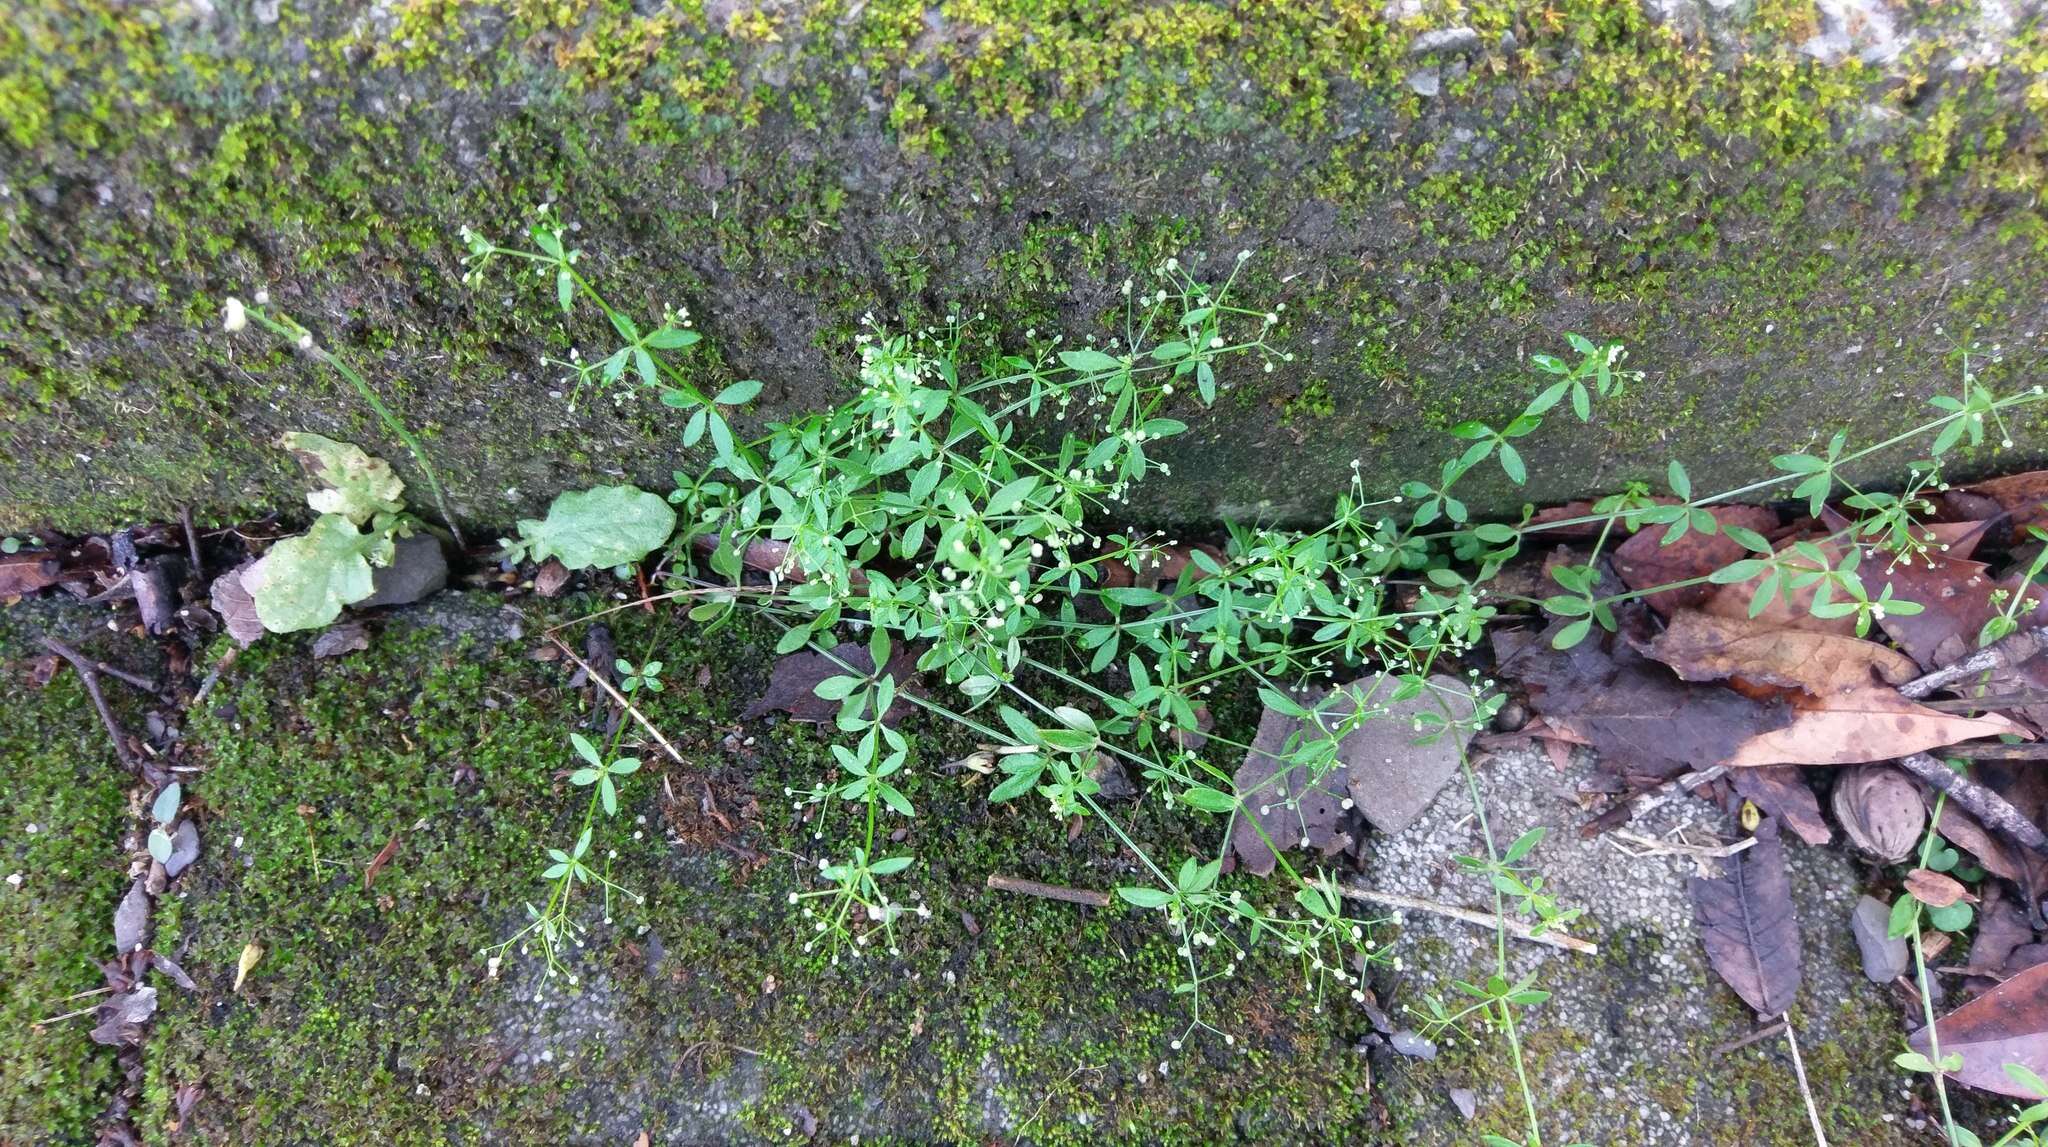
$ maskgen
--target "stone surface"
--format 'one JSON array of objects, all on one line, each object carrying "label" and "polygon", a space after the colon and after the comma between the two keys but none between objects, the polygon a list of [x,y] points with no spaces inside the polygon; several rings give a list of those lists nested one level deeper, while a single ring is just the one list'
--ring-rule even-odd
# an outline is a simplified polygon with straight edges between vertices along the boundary
[{"label": "stone surface", "polygon": [[[540,202],[558,201],[594,279],[641,316],[688,304],[707,339],[679,360],[706,387],[749,376],[767,382],[756,418],[818,408],[845,396],[863,313],[891,326],[976,314],[1010,346],[1117,331],[1122,284],[1173,256],[1215,278],[1253,251],[1239,285],[1247,302],[1288,306],[1276,333],[1295,361],[1228,371],[1220,409],[1174,408],[1192,432],[1161,450],[1174,476],[1140,488],[1131,512],[1181,522],[1322,514],[1360,457],[1369,492],[1386,494],[1454,451],[1440,431],[1469,417],[1504,424],[1535,389],[1527,361],[1574,330],[1625,341],[1650,377],[1584,427],[1562,417],[1526,442],[1531,487],[1475,473],[1471,504],[1505,511],[1660,476],[1675,452],[1700,486],[1746,480],[1840,421],[1863,439],[1919,421],[1927,395],[1957,386],[1962,345],[1990,386],[2039,375],[2048,225],[2039,207],[2043,30],[2037,0],[1943,6],[1563,1],[1535,21],[1514,6],[1407,0],[1372,7],[1190,2],[1171,21],[1113,6],[1050,16],[1037,3],[623,5],[118,4],[22,5],[0,46],[0,409],[0,530],[172,517],[186,503],[208,522],[297,503],[304,477],[271,443],[281,430],[318,430],[388,457],[419,492],[419,468],[346,384],[260,337],[220,331],[221,301],[261,289],[362,370],[432,452],[458,516],[483,528],[531,514],[561,489],[627,478],[657,489],[687,457],[672,421],[646,401],[569,403],[560,358],[611,337],[586,316],[559,332],[551,291],[502,272],[464,286],[458,227],[514,238]],[[1417,73],[1415,42],[1456,44]]]},{"label": "stone surface", "polygon": [[432,535],[422,533],[395,540],[393,559],[388,566],[372,568],[373,591],[371,596],[353,604],[355,608],[362,609],[413,603],[441,590],[447,584],[448,566],[440,541]]},{"label": "stone surface", "polygon": [[1456,735],[1438,735],[1427,743],[1417,743],[1430,735],[1430,727],[1417,722],[1425,716],[1468,722],[1474,709],[1470,691],[1459,680],[1438,674],[1428,678],[1428,688],[1415,697],[1399,701],[1386,700],[1396,688],[1391,678],[1381,677],[1352,684],[1351,691],[1374,708],[1386,711],[1345,737],[1339,753],[1346,766],[1346,787],[1355,805],[1373,827],[1383,833],[1400,833],[1412,824],[1459,771],[1462,754]]}]

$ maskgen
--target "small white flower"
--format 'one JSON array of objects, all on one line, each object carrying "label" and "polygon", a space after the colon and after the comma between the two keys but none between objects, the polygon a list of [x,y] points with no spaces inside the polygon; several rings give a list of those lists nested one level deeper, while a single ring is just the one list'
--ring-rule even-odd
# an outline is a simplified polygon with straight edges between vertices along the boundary
[{"label": "small white flower", "polygon": [[225,300],[223,308],[223,326],[226,331],[232,333],[245,329],[247,325],[247,315],[244,305],[238,298],[230,296]]},{"label": "small white flower", "polygon": [[309,351],[313,349],[314,345],[313,335],[309,332],[301,335],[297,342],[298,348],[303,351]]}]

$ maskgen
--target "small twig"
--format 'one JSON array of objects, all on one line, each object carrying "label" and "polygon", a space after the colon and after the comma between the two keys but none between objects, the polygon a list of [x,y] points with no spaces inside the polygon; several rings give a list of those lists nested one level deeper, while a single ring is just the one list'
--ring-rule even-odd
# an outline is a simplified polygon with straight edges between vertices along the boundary
[{"label": "small twig", "polygon": [[1710,1055],[1717,1057],[1727,1054],[1774,1036],[1787,1027],[1787,1023],[1783,1019],[1735,1040],[1720,1045],[1712,1049]]},{"label": "small twig", "polygon": [[2048,759],[2048,744],[2037,743],[2004,744],[1988,743],[1965,743],[1945,747],[1940,750],[1944,756],[1976,760],[2029,760]]},{"label": "small twig", "polygon": [[650,720],[643,714],[601,674],[596,671],[566,643],[550,632],[547,637],[570,661],[581,669],[589,679],[599,686],[654,738],[673,760],[686,767],[689,763]]},{"label": "small twig", "polygon": [[2048,703],[2048,692],[2024,692],[2011,694],[1990,695],[1956,699],[1930,699],[1918,701],[1922,706],[1939,712],[1950,713],[1974,713],[2015,709]]},{"label": "small twig", "polygon": [[35,1021],[30,1025],[34,1027],[40,1027],[91,1014],[97,1010],[100,1005],[95,1004],[72,1012]]},{"label": "small twig", "polygon": [[1617,830],[1607,835],[1609,840],[1616,839],[1640,846],[1644,851],[1629,853],[1638,857],[1662,855],[1682,855],[1699,858],[1723,859],[1744,851],[1757,843],[1754,835],[1732,843],[1714,846],[1708,846],[1662,840],[1623,830]]},{"label": "small twig", "polygon": [[1828,1147],[1828,1143],[1807,1078],[1793,1027],[1787,1022],[1782,1025],[1791,1054],[1795,1075],[1815,1139],[1816,1147]]},{"label": "small twig", "polygon": [[180,522],[187,545],[190,564],[189,581],[201,584],[205,581],[203,561],[199,539],[193,525],[189,506],[180,506]]},{"label": "small twig", "polygon": [[133,772],[140,772],[129,751],[125,736],[107,704],[99,684],[99,673],[95,663],[55,638],[46,636],[41,640],[44,646],[70,663],[78,674],[112,741],[117,759],[123,768]]},{"label": "small twig", "polygon": [[1346,898],[1395,908],[1422,911],[1488,928],[1503,929],[1510,934],[1531,942],[1589,955],[1598,954],[1597,944],[1553,930],[1538,933],[1532,925],[1516,919],[1391,893],[1379,892],[1347,885],[1341,891]]},{"label": "small twig", "polygon": [[103,661],[92,659],[92,666],[97,672],[128,684],[161,700],[166,699],[157,682],[150,678],[120,668]]},{"label": "small twig", "polygon": [[238,657],[241,651],[240,647],[231,647],[226,651],[209,672],[187,706],[188,709],[196,709],[216,685],[223,671],[232,665]]},{"label": "small twig", "polygon": [[1098,907],[1108,907],[1112,902],[1112,895],[1102,892],[1068,887],[991,873],[985,884],[990,889],[1023,894],[1040,898]]},{"label": "small twig", "polygon": [[1947,793],[1950,800],[1974,816],[1987,827],[2037,853],[2048,856],[2048,836],[2021,812],[1996,792],[1956,772],[1926,753],[1915,753],[1899,759],[1897,763],[1908,772],[1936,789]]},{"label": "small twig", "polygon": [[1965,679],[1984,673],[2015,666],[2031,660],[2048,646],[2048,627],[2036,627],[2018,631],[1966,657],[1905,684],[1899,688],[1900,694],[1909,699],[1918,700]]}]

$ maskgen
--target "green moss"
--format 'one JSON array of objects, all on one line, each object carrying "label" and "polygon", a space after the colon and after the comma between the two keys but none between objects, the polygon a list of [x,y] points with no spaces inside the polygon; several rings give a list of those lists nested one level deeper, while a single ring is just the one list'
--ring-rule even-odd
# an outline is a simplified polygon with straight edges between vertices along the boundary
[{"label": "green moss", "polygon": [[[67,671],[41,689],[26,682],[35,637],[51,617],[46,612],[27,617],[10,610],[0,614],[0,660],[11,684],[0,717],[0,775],[6,776],[5,825],[0,827],[0,877],[19,877],[0,886],[0,960],[8,970],[0,995],[0,1139],[24,1142],[87,1140],[118,1081],[113,1052],[90,1042],[91,1014],[42,1023],[97,1003],[97,997],[78,997],[103,984],[97,962],[111,957],[113,911],[128,887],[123,839],[130,828],[126,781],[77,677]],[[111,697],[126,721],[137,717],[127,697]]]}]

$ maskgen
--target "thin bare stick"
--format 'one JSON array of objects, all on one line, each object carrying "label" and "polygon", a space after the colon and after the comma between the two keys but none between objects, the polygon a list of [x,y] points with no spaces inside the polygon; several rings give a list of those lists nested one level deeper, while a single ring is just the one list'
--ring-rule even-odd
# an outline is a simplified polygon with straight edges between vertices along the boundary
[{"label": "thin bare stick", "polygon": [[204,566],[199,539],[193,525],[189,506],[180,506],[180,522],[187,546],[191,569],[187,576],[190,581],[204,583]]},{"label": "thin bare stick", "polygon": [[704,586],[687,589],[670,591],[630,601],[589,614],[567,620],[542,630],[542,634],[551,636],[559,630],[607,616],[614,613],[637,608],[670,599],[721,594],[740,594],[771,597],[776,596],[778,591],[771,587]]},{"label": "thin bare stick", "polygon": [[1531,942],[1589,955],[1598,954],[1597,944],[1553,930],[1537,933],[1532,925],[1516,919],[1396,894],[1369,890],[1347,885],[1340,890],[1345,898],[1401,909],[1421,911],[1487,928],[1504,929],[1507,933]]},{"label": "thin bare stick", "polygon": [[1633,856],[1642,857],[1661,855],[1683,855],[1698,858],[1727,858],[1752,847],[1757,841],[1753,836],[1728,844],[1708,846],[1657,839],[1625,830],[1616,830],[1606,835],[1606,839],[1624,841],[1638,846],[1641,851],[1622,850]]},{"label": "thin bare stick", "polygon": [[1828,1143],[1806,1075],[1794,1030],[1787,1021],[1783,1026],[1787,1042],[1790,1049],[1795,1075],[1815,1139],[1816,1147],[1828,1147]]},{"label": "thin bare stick", "polygon": [[1108,907],[1112,902],[1112,895],[1102,892],[1068,887],[997,874],[990,874],[985,885],[991,889],[1028,895],[1040,898],[1098,907]]},{"label": "thin bare stick", "polygon": [[1777,1035],[1788,1026],[1785,1021],[1781,1020],[1740,1038],[1720,1045],[1710,1050],[1713,1056],[1718,1057]]},{"label": "thin bare stick", "polygon": [[2036,743],[2002,744],[1988,742],[1959,744],[1945,747],[1939,751],[1945,756],[1976,760],[2029,760],[2048,759],[2048,744]]},{"label": "thin bare stick", "polygon": [[549,633],[547,638],[573,663],[583,670],[586,676],[601,688],[646,730],[677,764],[685,765],[689,763],[648,718],[643,714],[601,674],[596,671],[569,646],[553,633]]},{"label": "thin bare stick", "polygon": [[131,672],[97,659],[89,659],[94,669],[99,673],[130,685],[159,699],[166,699],[157,682],[140,674]]},{"label": "thin bare stick", "polygon": [[2026,816],[1994,791],[1956,772],[1926,753],[1917,753],[1900,758],[1897,763],[1908,772],[1937,790],[1947,793],[1950,800],[1974,816],[1987,827],[2037,853],[2048,855],[2048,836]]},{"label": "thin bare stick", "polygon": [[110,737],[118,761],[124,769],[134,772],[140,771],[129,751],[125,736],[107,704],[99,684],[99,673],[94,663],[56,638],[46,636],[41,640],[44,646],[70,663],[78,674]]},{"label": "thin bare stick", "polygon": [[2048,627],[2036,627],[2015,632],[1985,648],[1901,686],[1898,690],[1902,696],[1916,700],[1976,675],[2018,665],[2032,659],[2048,647]]},{"label": "thin bare stick", "polygon": [[82,1009],[36,1021],[31,1024],[32,1027],[40,1027],[91,1014],[97,1010],[100,1005],[93,1005]]}]

